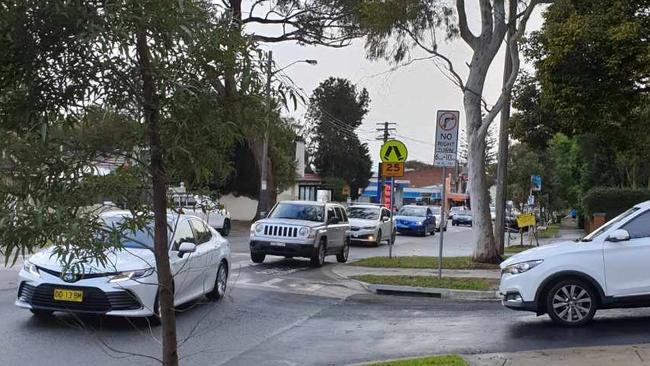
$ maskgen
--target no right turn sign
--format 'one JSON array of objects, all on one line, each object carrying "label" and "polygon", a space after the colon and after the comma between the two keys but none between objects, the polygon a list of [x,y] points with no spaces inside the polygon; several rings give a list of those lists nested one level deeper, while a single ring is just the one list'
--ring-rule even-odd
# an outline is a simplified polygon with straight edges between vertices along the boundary
[{"label": "no right turn sign", "polygon": [[449,111],[443,110],[437,112],[436,127],[434,158],[434,166],[451,167],[455,166],[457,157],[457,151],[460,111]]}]

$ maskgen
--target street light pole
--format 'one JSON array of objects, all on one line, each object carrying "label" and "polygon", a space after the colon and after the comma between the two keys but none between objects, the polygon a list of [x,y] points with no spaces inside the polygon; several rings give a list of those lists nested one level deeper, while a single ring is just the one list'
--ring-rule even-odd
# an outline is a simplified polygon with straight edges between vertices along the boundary
[{"label": "street light pole", "polygon": [[264,137],[262,151],[262,155],[260,171],[260,187],[258,211],[257,216],[259,218],[267,214],[269,209],[268,205],[269,201],[268,192],[267,169],[269,132],[271,116],[271,81],[273,73],[272,70],[272,52],[270,49],[267,54],[266,71],[267,75],[265,95],[266,97],[266,117],[264,129]]},{"label": "street light pole", "polygon": [[272,76],[281,71],[297,63],[303,62],[312,65],[316,65],[318,60],[311,60],[311,59],[295,61],[280,69],[273,72],[273,59],[272,52],[270,49],[267,54],[266,67],[266,78],[267,76],[265,93],[266,103],[266,115],[264,129],[264,135],[262,151],[262,155],[260,163],[260,178],[259,201],[256,218],[260,218],[268,213],[270,209],[270,199],[268,189],[268,156],[269,134],[269,130],[271,126],[271,115],[272,103],[271,88]]}]

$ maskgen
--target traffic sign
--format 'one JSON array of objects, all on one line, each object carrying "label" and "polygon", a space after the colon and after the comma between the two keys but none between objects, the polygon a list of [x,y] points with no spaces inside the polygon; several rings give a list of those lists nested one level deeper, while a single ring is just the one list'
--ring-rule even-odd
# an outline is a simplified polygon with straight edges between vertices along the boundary
[{"label": "traffic sign", "polygon": [[533,191],[541,191],[542,181],[542,177],[539,175],[531,175],[531,187]]},{"label": "traffic sign", "polygon": [[451,167],[455,166],[457,158],[458,133],[459,129],[460,115],[459,111],[454,111],[442,110],[437,112],[434,157],[434,166]]},{"label": "traffic sign", "polygon": [[404,177],[404,163],[380,163],[380,177]]},{"label": "traffic sign", "polygon": [[382,146],[380,150],[380,157],[382,162],[387,163],[397,163],[406,161],[408,155],[408,151],[404,143],[398,140],[387,140]]}]

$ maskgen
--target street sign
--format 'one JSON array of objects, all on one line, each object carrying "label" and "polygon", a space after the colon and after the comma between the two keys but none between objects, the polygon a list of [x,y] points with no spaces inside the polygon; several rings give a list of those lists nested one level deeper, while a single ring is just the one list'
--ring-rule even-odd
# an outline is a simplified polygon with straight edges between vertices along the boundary
[{"label": "street sign", "polygon": [[442,167],[451,167],[455,166],[457,158],[458,133],[459,129],[460,115],[459,111],[452,111],[442,110],[437,112],[435,141],[434,158],[434,165]]},{"label": "street sign", "polygon": [[518,227],[522,228],[530,226],[535,226],[536,222],[535,217],[533,213],[528,213],[524,214],[521,214],[516,217]]},{"label": "street sign", "polygon": [[540,175],[532,175],[531,178],[531,189],[534,191],[541,191],[542,181],[542,179]]},{"label": "street sign", "polygon": [[404,163],[380,163],[380,177],[404,177]]},{"label": "street sign", "polygon": [[397,163],[406,161],[408,155],[408,151],[404,143],[398,140],[387,140],[382,146],[380,150],[380,157],[382,162],[387,163]]}]

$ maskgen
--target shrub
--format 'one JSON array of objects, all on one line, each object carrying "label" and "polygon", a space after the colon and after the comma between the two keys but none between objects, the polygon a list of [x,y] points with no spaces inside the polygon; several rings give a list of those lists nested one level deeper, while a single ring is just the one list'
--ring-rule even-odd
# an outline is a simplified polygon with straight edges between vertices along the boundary
[{"label": "shrub", "polygon": [[582,210],[587,218],[591,218],[594,213],[605,213],[607,220],[611,219],[638,203],[650,200],[650,190],[644,189],[621,188],[609,187],[596,187],[591,189],[583,196],[582,203]]}]

